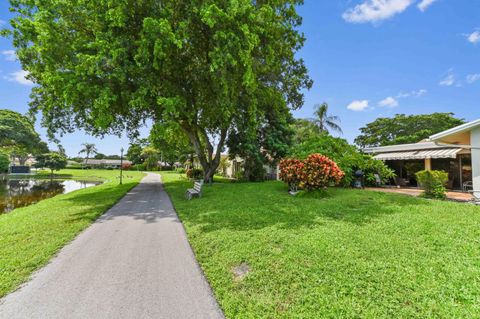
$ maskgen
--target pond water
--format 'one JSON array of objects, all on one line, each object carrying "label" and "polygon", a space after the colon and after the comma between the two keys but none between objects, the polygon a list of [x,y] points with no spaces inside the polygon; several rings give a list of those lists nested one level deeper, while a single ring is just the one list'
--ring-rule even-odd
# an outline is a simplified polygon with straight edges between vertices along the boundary
[{"label": "pond water", "polygon": [[72,180],[52,180],[30,179],[8,179],[4,180],[0,180],[0,214],[9,212],[15,208],[27,206],[57,195],[71,192],[76,190],[93,186],[100,184],[100,182],[92,182]]}]

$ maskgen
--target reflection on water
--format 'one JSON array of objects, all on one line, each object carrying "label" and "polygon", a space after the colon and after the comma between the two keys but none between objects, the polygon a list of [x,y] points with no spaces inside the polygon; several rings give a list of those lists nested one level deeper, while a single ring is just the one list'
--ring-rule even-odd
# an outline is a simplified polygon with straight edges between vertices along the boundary
[{"label": "reflection on water", "polygon": [[90,182],[71,180],[50,180],[20,179],[18,180],[9,179],[0,181],[0,214],[8,212],[16,208],[30,205],[38,202],[44,199],[60,194],[68,193],[80,189],[97,185],[100,183],[94,182]]}]

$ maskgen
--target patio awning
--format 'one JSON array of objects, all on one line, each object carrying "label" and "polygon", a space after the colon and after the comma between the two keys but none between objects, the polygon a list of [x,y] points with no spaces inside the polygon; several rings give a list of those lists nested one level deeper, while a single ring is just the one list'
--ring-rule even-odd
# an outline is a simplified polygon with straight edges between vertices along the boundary
[{"label": "patio awning", "polygon": [[461,148],[441,148],[443,149],[419,150],[413,151],[397,152],[381,153],[374,156],[375,159],[380,160],[406,160],[423,159],[446,158],[456,158],[457,154],[463,149]]}]

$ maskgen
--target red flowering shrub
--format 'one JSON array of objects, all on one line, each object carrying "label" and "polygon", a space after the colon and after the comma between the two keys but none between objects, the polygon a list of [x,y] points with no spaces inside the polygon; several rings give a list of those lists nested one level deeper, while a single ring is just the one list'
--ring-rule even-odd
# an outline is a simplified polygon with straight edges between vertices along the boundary
[{"label": "red flowering shrub", "polygon": [[279,176],[281,180],[288,184],[291,190],[295,190],[303,178],[304,173],[303,171],[304,163],[297,159],[282,159],[279,165],[280,171]]},{"label": "red flowering shrub", "polygon": [[340,183],[344,176],[344,172],[340,169],[336,163],[329,158],[320,154],[311,154],[303,161],[296,159],[285,159],[280,162],[280,179],[289,185],[290,189],[294,189],[298,186],[307,190],[312,190],[326,187],[332,183],[336,185]]},{"label": "red flowering shrub", "polygon": [[302,181],[303,187],[308,190],[318,189],[326,187],[332,183],[336,185],[340,183],[344,176],[344,172],[338,167],[336,163],[329,158],[323,155],[319,154],[310,154],[304,161],[304,173],[305,175]]},{"label": "red flowering shrub", "polygon": [[125,170],[130,170],[132,168],[132,164],[128,163],[123,163],[122,165],[122,169]]}]

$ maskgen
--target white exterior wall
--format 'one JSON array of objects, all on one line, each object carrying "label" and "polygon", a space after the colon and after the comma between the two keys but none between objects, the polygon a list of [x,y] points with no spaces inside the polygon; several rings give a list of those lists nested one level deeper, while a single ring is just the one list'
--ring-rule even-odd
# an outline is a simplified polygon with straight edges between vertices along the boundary
[{"label": "white exterior wall", "polygon": [[471,131],[472,161],[472,176],[474,193],[475,197],[480,199],[480,127],[476,127]]}]

